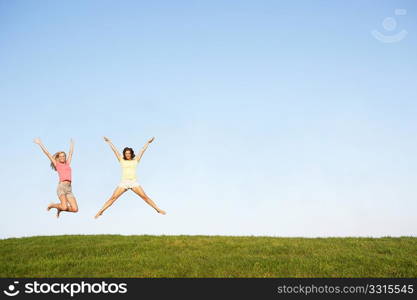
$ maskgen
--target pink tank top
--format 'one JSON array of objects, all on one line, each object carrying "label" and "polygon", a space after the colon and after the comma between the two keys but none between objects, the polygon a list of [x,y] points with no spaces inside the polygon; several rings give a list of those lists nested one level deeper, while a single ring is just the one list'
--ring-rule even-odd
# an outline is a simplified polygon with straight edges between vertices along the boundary
[{"label": "pink tank top", "polygon": [[56,162],[56,168],[59,175],[59,181],[61,182],[66,180],[71,181],[71,168],[69,164],[65,163]]}]

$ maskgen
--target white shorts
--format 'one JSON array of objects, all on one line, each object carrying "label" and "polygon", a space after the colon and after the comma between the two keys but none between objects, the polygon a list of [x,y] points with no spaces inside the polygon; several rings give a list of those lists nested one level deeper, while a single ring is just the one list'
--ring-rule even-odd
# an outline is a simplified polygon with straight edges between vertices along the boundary
[{"label": "white shorts", "polygon": [[139,183],[135,180],[122,180],[119,184],[118,186],[126,189],[130,189],[134,187],[138,187],[139,185]]}]

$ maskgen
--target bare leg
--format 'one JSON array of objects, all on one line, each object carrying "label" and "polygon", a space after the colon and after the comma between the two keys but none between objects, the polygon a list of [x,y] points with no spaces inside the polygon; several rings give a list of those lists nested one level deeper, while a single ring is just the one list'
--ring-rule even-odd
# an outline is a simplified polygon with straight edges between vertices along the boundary
[{"label": "bare leg", "polygon": [[123,188],[118,186],[113,193],[109,200],[105,202],[104,206],[102,208],[95,216],[95,218],[97,218],[102,215],[104,211],[114,203],[127,189]]},{"label": "bare leg", "polygon": [[152,207],[159,213],[165,215],[166,213],[166,212],[158,207],[151,198],[148,197],[141,186],[140,185],[136,187],[133,187],[132,190],[138,195],[147,203]]},{"label": "bare leg", "polygon": [[49,204],[47,209],[48,211],[52,208],[56,208],[57,210],[57,212],[56,217],[59,218],[61,211],[67,211],[68,209],[68,205],[69,203],[67,198],[63,193],[59,198],[61,202],[61,203],[57,204],[59,203],[54,204],[54,203]]},{"label": "bare leg", "polygon": [[68,212],[72,212],[74,213],[78,212],[78,207],[76,199],[72,194],[71,196],[67,196],[68,204],[69,204],[68,208]]},{"label": "bare leg", "polygon": [[47,208],[47,212],[48,211],[52,208],[58,209],[57,210],[57,212],[56,217],[59,218],[59,216],[62,210],[61,209],[61,204],[55,203],[57,204],[53,203],[50,203]]},{"label": "bare leg", "polygon": [[52,208],[54,208],[58,209],[60,207],[60,203],[50,203],[47,208],[47,212],[48,211]]}]

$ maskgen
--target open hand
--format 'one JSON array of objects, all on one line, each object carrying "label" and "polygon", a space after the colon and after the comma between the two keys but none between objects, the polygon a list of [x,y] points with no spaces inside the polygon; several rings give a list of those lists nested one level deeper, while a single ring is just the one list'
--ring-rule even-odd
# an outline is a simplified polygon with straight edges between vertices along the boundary
[{"label": "open hand", "polygon": [[106,142],[110,142],[110,139],[106,137],[103,137]]},{"label": "open hand", "polygon": [[32,141],[34,141],[34,143],[40,145],[41,143],[41,142],[40,138],[36,138]]}]

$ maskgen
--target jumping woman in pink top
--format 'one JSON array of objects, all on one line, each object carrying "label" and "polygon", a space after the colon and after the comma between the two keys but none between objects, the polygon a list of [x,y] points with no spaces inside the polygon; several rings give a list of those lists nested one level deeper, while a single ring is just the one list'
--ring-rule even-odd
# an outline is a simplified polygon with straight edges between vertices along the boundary
[{"label": "jumping woman in pink top", "polygon": [[50,203],[47,208],[48,212],[52,208],[56,208],[57,212],[56,216],[58,217],[62,211],[73,212],[75,213],[78,212],[78,206],[75,198],[72,192],[71,184],[72,180],[71,175],[71,169],[70,165],[72,157],[74,146],[73,140],[71,138],[70,149],[68,157],[66,157],[66,153],[62,151],[56,153],[52,156],[47,150],[38,137],[33,141],[40,146],[42,150],[51,161],[51,168],[58,172],[59,177],[59,181],[57,190],[57,194],[61,203]]}]

